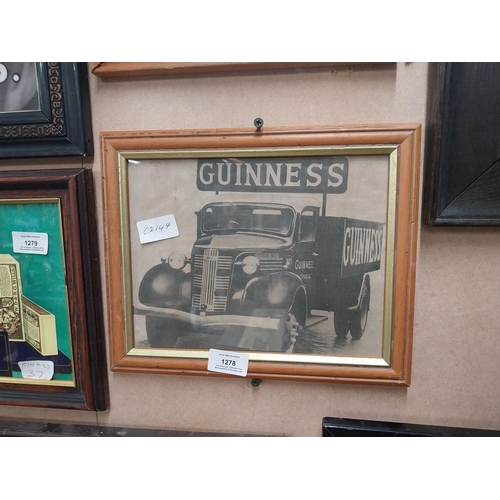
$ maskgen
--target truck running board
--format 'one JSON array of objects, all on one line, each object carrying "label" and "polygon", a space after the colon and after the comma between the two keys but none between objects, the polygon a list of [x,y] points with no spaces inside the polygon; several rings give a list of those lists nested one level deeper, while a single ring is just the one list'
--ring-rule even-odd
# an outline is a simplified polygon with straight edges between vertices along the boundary
[{"label": "truck running board", "polygon": [[329,316],[321,315],[309,314],[306,320],[306,324],[303,328],[308,328],[312,326],[327,320]]}]

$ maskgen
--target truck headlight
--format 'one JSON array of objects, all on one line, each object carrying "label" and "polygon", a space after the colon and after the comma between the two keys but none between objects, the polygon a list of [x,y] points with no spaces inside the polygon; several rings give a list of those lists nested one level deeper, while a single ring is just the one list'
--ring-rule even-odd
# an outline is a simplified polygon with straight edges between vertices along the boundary
[{"label": "truck headlight", "polygon": [[176,269],[182,269],[186,266],[187,260],[185,256],[179,253],[172,253],[168,258],[168,262],[171,268]]},{"label": "truck headlight", "polygon": [[249,275],[256,273],[259,267],[259,260],[254,256],[248,256],[243,259],[242,264],[242,268],[245,273]]}]

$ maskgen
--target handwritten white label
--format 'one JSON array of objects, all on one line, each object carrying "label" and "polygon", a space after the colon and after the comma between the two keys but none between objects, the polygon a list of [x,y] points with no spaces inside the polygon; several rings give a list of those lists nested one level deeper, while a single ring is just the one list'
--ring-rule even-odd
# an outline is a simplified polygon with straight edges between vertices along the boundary
[{"label": "handwritten white label", "polygon": [[51,380],[54,374],[54,364],[52,361],[40,360],[34,360],[30,361],[19,361],[18,363],[21,370],[22,378],[36,379],[40,379]]},{"label": "handwritten white label", "polygon": [[48,233],[30,232],[22,232],[12,231],[13,250],[15,253],[48,255]]},{"label": "handwritten white label", "polygon": [[138,231],[141,244],[167,239],[179,236],[179,231],[173,214],[168,215],[142,221],[137,222]]},{"label": "handwritten white label", "polygon": [[249,359],[249,355],[242,353],[228,351],[224,351],[215,349],[209,349],[208,367],[208,371],[223,373],[228,373],[234,375],[245,377],[247,375]]}]

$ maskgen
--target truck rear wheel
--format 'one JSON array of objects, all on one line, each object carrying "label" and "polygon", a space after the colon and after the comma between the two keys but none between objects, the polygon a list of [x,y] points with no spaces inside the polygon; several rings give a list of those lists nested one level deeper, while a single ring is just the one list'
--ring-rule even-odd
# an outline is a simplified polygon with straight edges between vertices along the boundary
[{"label": "truck rear wheel", "polygon": [[349,329],[349,317],[347,309],[339,309],[334,312],[334,327],[337,339],[340,340],[346,340]]},{"label": "truck rear wheel", "polygon": [[146,323],[147,337],[151,348],[162,348],[175,347],[180,331],[181,326],[178,321],[170,319],[148,316],[146,318]]},{"label": "truck rear wheel", "polygon": [[357,309],[349,311],[349,328],[352,339],[357,340],[361,339],[365,330],[367,322],[370,299],[370,282],[368,274],[363,281],[359,303]]}]

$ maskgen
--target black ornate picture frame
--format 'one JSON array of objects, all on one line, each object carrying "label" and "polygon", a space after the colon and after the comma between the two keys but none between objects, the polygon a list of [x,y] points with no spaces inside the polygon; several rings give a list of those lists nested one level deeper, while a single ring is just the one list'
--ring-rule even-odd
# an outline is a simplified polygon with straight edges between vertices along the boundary
[{"label": "black ornate picture frame", "polygon": [[432,226],[500,226],[500,63],[446,63],[430,63],[429,75],[423,208],[423,222]]},{"label": "black ornate picture frame", "polygon": [[[35,62],[35,68],[38,103],[35,107],[27,110],[17,109],[0,112],[0,158],[68,157],[73,156],[88,156],[93,154],[93,149],[87,63],[69,62]],[[0,97],[2,92],[15,92],[11,81],[23,81],[22,71],[28,63],[2,63],[0,70],[2,76],[0,86]]]}]

